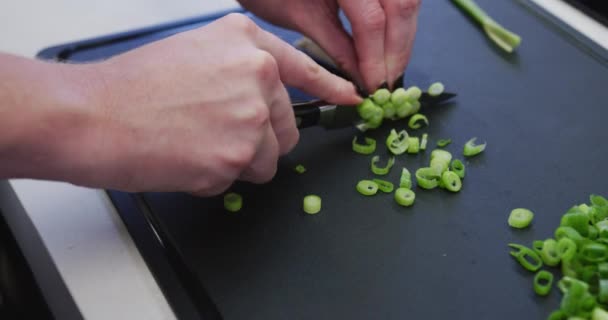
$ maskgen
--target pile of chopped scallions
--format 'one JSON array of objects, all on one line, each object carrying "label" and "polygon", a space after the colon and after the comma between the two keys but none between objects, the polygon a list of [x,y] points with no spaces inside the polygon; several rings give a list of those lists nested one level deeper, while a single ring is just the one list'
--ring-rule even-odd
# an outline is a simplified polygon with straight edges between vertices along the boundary
[{"label": "pile of chopped scallions", "polygon": [[[590,204],[584,204],[573,206],[562,216],[559,227],[555,230],[553,238],[534,241],[531,247],[510,243],[509,247],[513,249],[510,253],[525,269],[536,273],[533,279],[533,289],[539,295],[544,296],[549,294],[553,286],[554,278],[553,273],[540,269],[544,266],[561,268],[563,278],[557,282],[557,286],[563,295],[560,308],[549,315],[548,320],[566,320],[577,319],[608,320],[608,313],[605,309],[608,305],[608,199],[598,195],[590,195]],[[514,228],[526,228],[531,222],[534,215],[529,209],[517,208],[512,211],[508,219],[508,224]]]}]

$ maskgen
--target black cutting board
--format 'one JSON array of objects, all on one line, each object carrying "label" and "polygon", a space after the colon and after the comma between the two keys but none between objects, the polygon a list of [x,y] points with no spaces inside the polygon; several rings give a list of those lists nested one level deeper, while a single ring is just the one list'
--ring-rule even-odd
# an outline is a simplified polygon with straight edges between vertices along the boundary
[{"label": "black cutting board", "polygon": [[[507,242],[530,244],[534,240],[550,237],[562,214],[574,204],[586,202],[590,193],[608,194],[605,164],[607,157],[605,124],[608,118],[608,71],[606,53],[561,25],[554,24],[528,2],[478,0],[499,21],[523,37],[523,44],[514,55],[505,54],[491,44],[473,23],[448,1],[423,1],[416,44],[405,82],[425,87],[435,80],[444,82],[448,90],[459,94],[455,104],[424,111],[432,125],[411,134],[429,133],[431,147],[438,138],[451,138],[454,142],[447,149],[460,159],[463,142],[475,136],[489,143],[486,153],[466,161],[467,173],[462,191],[454,195],[442,190],[426,191],[416,188],[417,200],[412,208],[398,207],[389,194],[366,198],[354,191],[357,180],[374,177],[369,170],[370,156],[355,155],[350,148],[354,130],[327,131],[311,128],[302,132],[300,145],[280,162],[278,175],[270,184],[259,186],[238,182],[232,189],[244,196],[244,209],[237,213],[224,212],[221,197],[201,199],[182,194],[156,193],[143,195],[143,199],[177,247],[185,266],[193,272],[195,285],[203,285],[224,319],[542,319],[558,306],[561,295],[555,288],[547,298],[536,297],[532,290],[532,274],[524,270],[508,255]],[[193,26],[189,25],[100,45],[54,48],[43,54],[73,61],[97,60]],[[513,207],[528,207],[537,214],[531,228],[521,231],[510,229],[505,220]],[[388,179],[398,183],[400,168],[405,166],[412,171],[427,164],[430,150],[416,156],[400,156]],[[312,193],[323,197],[323,210],[315,217],[302,213],[302,197]],[[381,142],[391,128],[406,128],[406,122],[395,122],[370,134]],[[292,43],[297,34],[263,25]],[[296,164],[305,164],[308,170],[303,176],[292,171]],[[381,146],[378,153],[386,155]]]}]

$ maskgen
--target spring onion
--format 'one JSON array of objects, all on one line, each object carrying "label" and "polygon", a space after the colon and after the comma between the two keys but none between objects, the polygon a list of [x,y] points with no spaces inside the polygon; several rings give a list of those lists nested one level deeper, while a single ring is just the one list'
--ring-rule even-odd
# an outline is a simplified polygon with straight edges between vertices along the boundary
[{"label": "spring onion", "polygon": [[439,185],[440,175],[434,168],[427,167],[425,168],[421,168],[417,170],[415,174],[417,182],[419,187],[426,189],[434,189]]},{"label": "spring onion", "polygon": [[577,245],[577,246],[583,241],[583,237],[573,228],[569,227],[560,227],[555,230],[554,235],[555,239],[559,240],[563,238],[568,238],[574,241]]},{"label": "spring onion", "polygon": [[413,108],[409,111],[408,115],[410,115],[418,113],[421,107],[421,103],[417,100],[415,100],[410,103],[412,107]]},{"label": "spring onion", "polygon": [[522,208],[517,208],[512,210],[508,218],[508,223],[511,227],[520,229],[528,227],[532,221],[534,216],[533,212],[528,209]]},{"label": "spring onion", "polygon": [[415,194],[411,189],[405,188],[398,188],[395,192],[395,197],[394,195],[395,200],[399,205],[408,207],[412,205],[414,205],[413,204],[415,200]]},{"label": "spring onion", "polygon": [[477,138],[471,138],[464,146],[463,155],[469,157],[474,156],[484,151],[486,147],[487,143],[479,144],[475,144],[475,142]]},{"label": "spring onion", "polygon": [[445,147],[451,143],[453,141],[450,139],[441,139],[437,141],[436,145],[441,148]]},{"label": "spring onion", "polygon": [[542,267],[542,261],[539,255],[533,250],[522,245],[511,243],[508,246],[516,250],[511,251],[510,254],[512,256],[526,269],[530,271],[535,272]]},{"label": "spring onion", "polygon": [[374,102],[378,105],[383,105],[389,101],[391,97],[391,92],[387,89],[382,88],[384,89],[379,89],[374,92],[374,93],[371,97]]},{"label": "spring onion", "polygon": [[429,95],[434,97],[437,96],[441,95],[444,92],[445,88],[442,82],[436,82],[432,84],[431,84],[428,89],[427,91]]},{"label": "spring onion", "polygon": [[373,153],[376,149],[376,140],[371,138],[366,137],[364,138],[365,142],[365,144],[359,144],[357,141],[357,137],[355,136],[352,141],[352,148],[354,152],[361,154],[368,155]]},{"label": "spring onion", "polygon": [[400,106],[407,102],[410,98],[407,92],[404,88],[399,88],[392,92],[390,100],[395,106]]},{"label": "spring onion", "polygon": [[570,227],[576,230],[581,236],[586,237],[588,236],[589,227],[589,219],[588,215],[581,213],[568,213],[563,215],[560,222],[560,227]]},{"label": "spring onion", "polygon": [[409,141],[407,151],[410,154],[415,154],[419,153],[420,147],[420,141],[418,137],[409,137],[408,139]]},{"label": "spring onion", "polygon": [[414,129],[418,129],[422,126],[420,122],[424,123],[427,127],[429,124],[428,118],[425,115],[417,113],[417,114],[412,115],[408,123],[409,128]]},{"label": "spring onion", "polygon": [[471,16],[475,21],[481,25],[488,38],[492,40],[498,47],[509,53],[513,52],[521,43],[521,37],[518,35],[508,30],[499,24],[488,15],[484,10],[479,7],[475,1],[471,0],[453,0],[455,3]]},{"label": "spring onion", "polygon": [[539,254],[544,264],[548,266],[557,266],[560,262],[561,259],[559,251],[557,249],[557,241],[553,239],[548,239],[544,241],[542,249]]},{"label": "spring onion", "polygon": [[321,211],[321,206],[322,202],[320,197],[316,195],[308,195],[304,197],[303,202],[303,210],[308,214],[316,214]]},{"label": "spring onion", "polygon": [[562,261],[568,261],[572,259],[575,255],[577,251],[577,246],[575,242],[571,239],[565,237],[558,240],[557,247],[558,254],[559,256]]},{"label": "spring onion", "polygon": [[393,183],[390,182],[385,180],[379,179],[373,179],[372,181],[376,183],[378,187],[378,191],[379,190],[385,193],[390,193],[394,190],[394,186]]},{"label": "spring onion", "polygon": [[371,196],[376,194],[378,190],[378,185],[376,182],[369,180],[363,180],[359,181],[356,187],[356,190],[363,195],[367,196]]},{"label": "spring onion", "polygon": [[294,169],[294,171],[298,173],[298,174],[302,174],[306,172],[306,168],[302,165],[301,164],[297,165]]},{"label": "spring onion", "polygon": [[402,171],[400,178],[400,182],[399,186],[400,188],[404,188],[411,189],[412,185],[411,174],[407,168],[403,168]]},{"label": "spring onion", "polygon": [[232,212],[237,212],[241,210],[242,206],[242,196],[236,193],[232,192],[225,194],[225,195],[223,199],[224,203],[224,207],[227,211]]},{"label": "spring onion", "polygon": [[377,113],[377,108],[381,108],[375,104],[371,99],[367,98],[365,99],[364,99],[362,103],[357,106],[357,110],[359,114],[360,117],[365,120],[369,119],[374,115]]},{"label": "spring onion", "polygon": [[460,177],[455,173],[451,171],[445,171],[442,173],[441,180],[441,185],[446,189],[449,191],[454,192],[458,192],[460,191],[462,187],[462,183]]},{"label": "spring onion", "polygon": [[595,242],[591,242],[583,245],[580,249],[579,254],[584,261],[591,263],[597,263],[602,262],[608,260],[608,247],[600,243]]},{"label": "spring onion", "polygon": [[548,295],[552,287],[553,280],[554,278],[553,274],[545,270],[540,270],[535,275],[533,284],[534,290],[538,295],[543,296]]},{"label": "spring onion", "polygon": [[419,87],[415,86],[410,86],[406,91],[407,96],[411,99],[414,100],[419,100],[422,94],[422,91]]},{"label": "spring onion", "polygon": [[396,113],[396,109],[392,103],[391,102],[387,102],[382,106],[383,110],[383,115],[385,119],[392,119],[395,117]]},{"label": "spring onion", "polygon": [[422,136],[420,144],[420,150],[426,150],[428,142],[428,134],[426,133],[425,132]]},{"label": "spring onion", "polygon": [[438,171],[439,174],[442,173],[448,169],[451,161],[452,160],[452,156],[450,152],[444,150],[438,149],[436,149],[431,152],[430,163],[430,167],[431,167]]},{"label": "spring onion", "polygon": [[372,157],[371,164],[371,170],[374,174],[379,175],[385,175],[389,173],[395,161],[395,158],[391,156],[387,162],[386,166],[384,167],[378,167],[377,164],[380,160],[380,157],[377,155]]},{"label": "spring onion", "polygon": [[411,114],[414,109],[414,107],[412,103],[407,101],[399,105],[395,105],[396,111],[396,116],[399,118],[404,118]]},{"label": "spring onion", "polygon": [[452,171],[455,173],[462,179],[465,177],[465,173],[466,169],[464,164],[461,160],[457,159],[453,159],[450,166],[451,171]]},{"label": "spring onion", "polygon": [[408,150],[409,144],[410,142],[408,133],[404,130],[397,133],[395,129],[392,129],[389,135],[386,140],[386,144],[388,148],[392,154],[398,155],[402,154]]}]

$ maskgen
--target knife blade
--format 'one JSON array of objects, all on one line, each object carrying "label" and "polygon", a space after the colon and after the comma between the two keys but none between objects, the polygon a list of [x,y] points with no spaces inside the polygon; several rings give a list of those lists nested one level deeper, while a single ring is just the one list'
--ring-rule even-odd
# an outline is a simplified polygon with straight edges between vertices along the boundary
[{"label": "knife blade", "polygon": [[[296,119],[296,124],[298,129],[302,129],[310,127],[319,126],[329,130],[356,126],[362,122],[358,114],[356,106],[350,106],[331,104],[321,100],[313,100],[308,102],[298,103],[294,103],[293,107]],[[445,92],[437,96],[432,96],[425,92],[419,100],[423,107],[436,106],[447,102],[457,96],[453,93]]]}]

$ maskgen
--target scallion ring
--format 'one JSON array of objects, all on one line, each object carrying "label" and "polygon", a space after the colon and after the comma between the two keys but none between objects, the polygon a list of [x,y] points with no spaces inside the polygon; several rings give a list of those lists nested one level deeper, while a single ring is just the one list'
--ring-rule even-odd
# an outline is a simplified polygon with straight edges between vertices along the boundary
[{"label": "scallion ring", "polygon": [[224,207],[227,211],[232,212],[237,212],[242,209],[242,204],[243,200],[241,195],[233,192],[232,192],[225,194],[225,195],[223,199],[224,203]]},{"label": "scallion ring", "polygon": [[474,156],[484,151],[486,147],[487,143],[477,144],[475,143],[477,139],[476,137],[475,137],[466,142],[464,146],[463,153],[464,156],[469,157]]},{"label": "scallion ring", "polygon": [[399,205],[408,207],[413,205],[413,204],[415,200],[415,194],[411,189],[405,188],[397,188],[394,196],[395,200]]},{"label": "scallion ring", "polygon": [[376,140],[371,138],[365,137],[364,140],[366,144],[359,144],[357,141],[357,137],[355,136],[352,141],[352,148],[354,152],[361,154],[368,155],[373,153],[376,149]]},{"label": "scallion ring", "polygon": [[376,183],[378,187],[378,191],[379,190],[385,193],[390,193],[394,190],[394,186],[393,183],[390,182],[385,180],[379,179],[373,179],[372,181]]},{"label": "scallion ring", "polygon": [[369,180],[363,180],[359,181],[356,187],[356,190],[361,194],[367,196],[371,196],[376,194],[378,190],[378,184],[373,181]]},{"label": "scallion ring", "polygon": [[304,197],[303,202],[303,210],[308,214],[317,214],[321,209],[322,201],[320,197],[316,195],[308,195]]},{"label": "scallion ring", "polygon": [[429,124],[428,118],[424,115],[419,113],[412,115],[408,123],[409,128],[414,129],[418,129],[422,127],[421,122],[428,126]]}]

